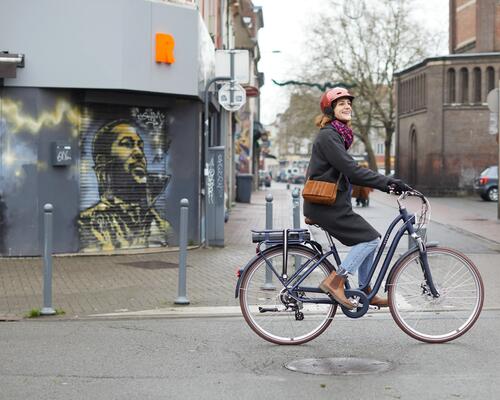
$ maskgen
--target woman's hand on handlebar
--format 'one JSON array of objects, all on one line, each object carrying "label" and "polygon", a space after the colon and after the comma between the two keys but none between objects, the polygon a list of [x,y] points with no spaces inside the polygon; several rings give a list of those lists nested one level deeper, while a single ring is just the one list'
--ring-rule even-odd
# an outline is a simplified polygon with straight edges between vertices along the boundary
[{"label": "woman's hand on handlebar", "polygon": [[396,179],[392,178],[389,182],[387,190],[390,193],[395,193],[393,194],[399,195],[403,193],[404,192],[413,191],[413,188],[412,188],[400,179]]}]

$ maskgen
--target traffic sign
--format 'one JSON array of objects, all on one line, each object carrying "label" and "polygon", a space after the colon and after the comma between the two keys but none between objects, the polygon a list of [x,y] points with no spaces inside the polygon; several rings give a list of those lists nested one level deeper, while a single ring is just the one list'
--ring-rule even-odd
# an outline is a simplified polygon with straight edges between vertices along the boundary
[{"label": "traffic sign", "polygon": [[[220,105],[225,109],[229,111],[236,111],[240,109],[244,105],[246,101],[246,93],[244,88],[240,84],[236,83],[233,84],[229,83],[225,83],[220,89],[218,93],[218,100]],[[233,97],[231,102],[231,92],[233,92]]]}]

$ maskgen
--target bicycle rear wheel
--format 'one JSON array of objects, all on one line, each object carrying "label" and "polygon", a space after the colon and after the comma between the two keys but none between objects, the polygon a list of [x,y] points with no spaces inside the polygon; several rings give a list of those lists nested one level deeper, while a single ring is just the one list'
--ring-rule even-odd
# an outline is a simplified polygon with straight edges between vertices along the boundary
[{"label": "bicycle rear wheel", "polygon": [[397,324],[405,333],[418,340],[430,343],[443,343],[460,337],[473,326],[480,314],[484,298],[484,289],[482,279],[475,265],[464,255],[457,251],[447,248],[433,247],[427,249],[428,260],[433,282],[440,295],[437,299],[433,297],[424,277],[418,250],[412,253],[396,268],[389,283],[388,297],[391,314]]},{"label": "bicycle rear wheel", "polygon": [[[242,313],[249,326],[262,338],[273,343],[283,345],[298,345],[309,341],[320,335],[331,323],[336,311],[337,305],[332,303],[324,304],[306,303],[294,300],[274,274],[272,274],[272,280],[269,279],[270,271],[263,257],[259,257],[249,268],[242,279],[239,295]],[[288,248],[288,275],[292,276],[295,269],[318,255],[307,247],[295,245]],[[312,287],[317,288],[319,284],[330,273],[332,266],[327,262],[321,262],[302,283],[300,287]],[[283,246],[277,246],[265,252],[265,256],[277,272],[281,275],[283,263]],[[303,292],[297,294],[302,298],[307,297],[312,298],[329,299],[329,296],[323,293],[307,293]],[[310,270],[313,265],[312,261],[306,270]],[[269,272],[266,279],[266,268]]]}]

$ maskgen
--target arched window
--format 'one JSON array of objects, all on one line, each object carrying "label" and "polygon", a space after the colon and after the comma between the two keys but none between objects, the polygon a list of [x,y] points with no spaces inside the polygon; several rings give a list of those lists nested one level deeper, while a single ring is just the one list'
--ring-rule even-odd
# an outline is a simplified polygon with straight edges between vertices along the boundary
[{"label": "arched window", "polygon": [[423,107],[426,107],[426,74],[424,73],[422,77],[422,82],[423,80],[422,87],[422,101]]},{"label": "arched window", "polygon": [[419,109],[421,106],[421,100],[420,102],[421,94],[421,75],[418,75],[416,79],[416,109]]},{"label": "arched window", "polygon": [[460,70],[460,86],[461,90],[460,101],[462,103],[468,103],[469,101],[468,90],[469,92],[469,82],[468,71],[465,67]]},{"label": "arched window", "polygon": [[409,162],[408,167],[409,167],[408,171],[409,183],[415,185],[417,184],[417,178],[418,174],[417,167],[417,134],[416,129],[413,125],[410,129],[409,144]]},{"label": "arched window", "polygon": [[456,101],[455,72],[454,68],[450,68],[447,73],[447,77],[448,83],[447,88],[448,86],[448,103],[455,103]]},{"label": "arched window", "polygon": [[487,82],[487,87],[488,93],[495,88],[495,75],[494,68],[490,66],[486,68]]},{"label": "arched window", "polygon": [[474,95],[473,102],[476,103],[481,103],[481,71],[479,67],[475,67],[473,70],[474,88]]},{"label": "arched window", "polygon": [[414,108],[414,104],[413,106],[414,100],[414,89],[413,78],[410,78],[409,81],[409,109],[410,113]]}]

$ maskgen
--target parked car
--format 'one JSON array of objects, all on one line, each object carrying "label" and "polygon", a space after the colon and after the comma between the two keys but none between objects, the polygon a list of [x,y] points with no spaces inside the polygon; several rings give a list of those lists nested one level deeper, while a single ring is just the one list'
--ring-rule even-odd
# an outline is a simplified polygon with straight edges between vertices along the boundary
[{"label": "parked car", "polygon": [[490,166],[483,171],[474,181],[474,188],[477,193],[486,201],[498,201],[498,166]]}]

